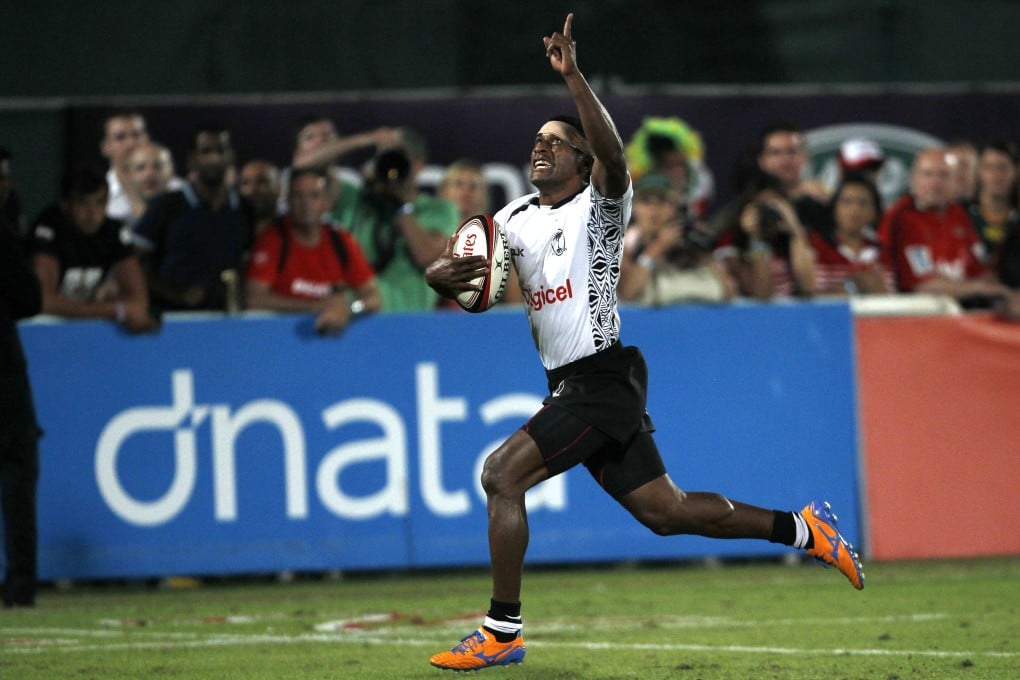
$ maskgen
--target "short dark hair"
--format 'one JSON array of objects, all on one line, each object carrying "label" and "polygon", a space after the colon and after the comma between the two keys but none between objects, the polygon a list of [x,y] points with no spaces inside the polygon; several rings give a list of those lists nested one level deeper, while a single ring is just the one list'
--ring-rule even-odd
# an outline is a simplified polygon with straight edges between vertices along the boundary
[{"label": "short dark hair", "polygon": [[580,134],[582,138],[586,139],[586,135],[581,121],[578,117],[565,114],[559,114],[549,118],[547,122],[551,122],[553,121],[565,123],[573,128]]},{"label": "short dark hair", "polygon": [[306,167],[304,168],[294,168],[290,175],[288,182],[288,193],[296,180],[305,176],[312,176],[327,182],[329,181],[329,177],[323,168]]},{"label": "short dark hair", "polygon": [[994,151],[1006,155],[1014,166],[1020,166],[1020,149],[1014,141],[1002,139],[988,141],[980,146],[979,154],[985,151]]},{"label": "short dark hair", "polygon": [[212,121],[197,124],[193,129],[189,141],[188,149],[190,153],[198,151],[198,139],[200,135],[208,133],[218,136],[225,133],[229,136],[229,129],[224,125],[218,122]]},{"label": "short dark hair", "polygon": [[322,122],[327,122],[335,126],[332,118],[323,112],[311,112],[304,114],[298,118],[293,132],[296,143],[302,130],[309,125]]},{"label": "short dark hair", "polygon": [[108,191],[108,186],[104,172],[93,165],[78,165],[71,168],[64,173],[60,186],[60,195],[62,199],[70,199],[77,196],[88,196],[101,190]]},{"label": "short dark hair", "polygon": [[759,134],[758,143],[758,155],[764,153],[766,140],[772,135],[778,133],[786,133],[802,135],[804,131],[802,127],[788,120],[779,120],[763,128]]},{"label": "short dark hair", "polygon": [[834,218],[836,201],[845,188],[850,185],[862,186],[866,189],[873,204],[876,214],[876,220],[881,218],[884,209],[882,197],[875,183],[862,173],[858,172],[848,172],[843,177],[832,194],[829,204],[829,208]]},{"label": "short dark hair", "polygon": [[140,110],[132,108],[118,108],[107,111],[101,119],[99,133],[100,139],[105,138],[107,131],[107,125],[110,120],[118,118],[141,118],[144,122],[145,118]]}]

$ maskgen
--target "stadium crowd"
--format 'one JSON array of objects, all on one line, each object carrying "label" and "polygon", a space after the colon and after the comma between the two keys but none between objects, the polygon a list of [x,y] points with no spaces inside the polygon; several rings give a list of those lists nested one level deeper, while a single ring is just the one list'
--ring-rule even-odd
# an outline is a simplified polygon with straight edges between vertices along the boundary
[{"label": "stadium crowd", "polygon": [[[110,166],[105,169],[74,163],[65,171],[58,198],[37,216],[22,215],[10,154],[0,148],[0,202],[4,228],[20,237],[25,257],[41,282],[44,314],[78,318],[107,318],[136,333],[156,330],[163,312],[258,309],[315,314],[319,332],[340,332],[361,313],[451,309],[425,284],[423,272],[466,216],[494,211],[482,164],[466,157],[451,164],[437,190],[424,189],[418,179],[428,160],[428,140],[411,128],[381,128],[341,137],[330,117],[315,114],[296,122],[292,157],[284,168],[265,158],[236,159],[229,130],[214,126],[195,127],[179,174],[171,150],[154,139],[138,110],[115,110],[105,116],[99,147]],[[625,303],[648,306],[829,296],[928,293],[953,297],[963,308],[994,309],[1007,318],[1020,317],[1020,210],[1018,203],[1019,148],[1011,141],[965,142],[921,150],[913,160],[908,191],[887,206],[875,184],[887,155],[873,139],[847,138],[838,149],[839,175],[830,186],[806,176],[808,161],[803,132],[794,124],[781,122],[766,126],[734,169],[734,198],[718,206],[701,136],[679,118],[646,118],[626,143],[634,189],[633,213],[624,248],[618,294]],[[353,152],[372,154],[354,183],[342,163]],[[521,293],[511,284],[502,303],[520,304]]]}]

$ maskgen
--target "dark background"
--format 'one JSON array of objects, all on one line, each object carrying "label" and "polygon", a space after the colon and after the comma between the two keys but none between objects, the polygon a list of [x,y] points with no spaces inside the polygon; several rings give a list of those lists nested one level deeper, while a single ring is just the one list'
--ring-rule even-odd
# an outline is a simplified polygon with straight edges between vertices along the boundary
[{"label": "dark background", "polygon": [[[199,110],[226,106],[241,156],[266,155],[279,162],[281,138],[288,144],[295,110],[328,109],[344,133],[381,125],[407,124],[408,103],[447,107],[438,122],[426,129],[441,157],[469,153],[485,160],[514,160],[526,153],[515,136],[503,142],[498,155],[487,159],[478,145],[502,141],[500,120],[516,121],[516,103],[553,98],[546,107],[562,107],[563,86],[542,56],[541,37],[561,28],[567,11],[574,10],[579,64],[612,109],[624,138],[630,137],[643,115],[678,115],[703,132],[710,164],[723,184],[736,151],[759,127],[780,116],[809,126],[860,121],[898,122],[943,137],[1013,136],[1017,110],[1020,4],[1001,0],[816,0],[708,1],[602,0],[489,2],[462,0],[308,0],[293,2],[254,0],[98,1],[8,0],[0,11],[0,142],[13,150],[15,178],[30,213],[52,198],[63,166],[86,155],[95,156],[99,132],[88,127],[90,119],[115,106],[139,107],[149,114],[152,135],[171,146],[181,170],[184,160],[179,139]],[[938,94],[932,106],[959,105],[958,109],[925,112],[923,102],[905,112],[899,108],[899,96]]]}]

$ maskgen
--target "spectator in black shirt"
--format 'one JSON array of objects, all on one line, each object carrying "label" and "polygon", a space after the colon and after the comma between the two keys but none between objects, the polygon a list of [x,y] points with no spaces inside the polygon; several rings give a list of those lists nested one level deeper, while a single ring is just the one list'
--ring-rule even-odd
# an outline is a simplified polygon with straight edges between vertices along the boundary
[{"label": "spectator in black shirt", "polygon": [[122,240],[121,221],[107,217],[108,186],[102,172],[82,166],[67,173],[62,180],[60,201],[43,210],[35,223],[29,240],[33,266],[42,286],[43,313],[76,318],[103,318],[113,320],[133,332],[152,331],[158,323],[149,311],[147,291],[143,272],[131,246]]}]

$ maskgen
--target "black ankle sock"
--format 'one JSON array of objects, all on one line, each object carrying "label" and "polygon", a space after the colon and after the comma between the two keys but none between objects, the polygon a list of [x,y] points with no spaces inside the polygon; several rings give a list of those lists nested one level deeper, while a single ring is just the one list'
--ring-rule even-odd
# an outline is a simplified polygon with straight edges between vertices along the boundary
[{"label": "black ankle sock", "polygon": [[774,511],[774,521],[771,535],[768,540],[774,543],[778,543],[793,546],[796,539],[796,528],[795,521],[791,512],[781,511]]},{"label": "black ankle sock", "polygon": [[[521,624],[521,602],[510,603],[493,600],[490,600],[490,608],[487,614],[487,617],[496,621],[503,621],[517,624]],[[519,633],[516,632],[512,633],[502,632],[483,626],[486,630],[495,637],[498,642],[505,643],[513,641]]]}]

